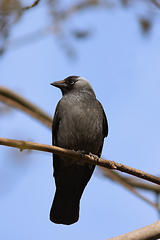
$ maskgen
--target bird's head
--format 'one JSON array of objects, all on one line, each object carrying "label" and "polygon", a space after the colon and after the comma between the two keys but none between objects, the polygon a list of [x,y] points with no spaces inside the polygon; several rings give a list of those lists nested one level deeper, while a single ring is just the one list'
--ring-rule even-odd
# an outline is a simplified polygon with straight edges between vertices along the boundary
[{"label": "bird's head", "polygon": [[95,94],[91,85],[89,81],[82,77],[78,76],[70,76],[64,79],[65,80],[58,81],[51,83],[51,85],[57,87],[61,89],[63,95],[68,92],[70,91],[77,90],[75,91],[80,91],[82,90],[87,91],[95,95]]}]

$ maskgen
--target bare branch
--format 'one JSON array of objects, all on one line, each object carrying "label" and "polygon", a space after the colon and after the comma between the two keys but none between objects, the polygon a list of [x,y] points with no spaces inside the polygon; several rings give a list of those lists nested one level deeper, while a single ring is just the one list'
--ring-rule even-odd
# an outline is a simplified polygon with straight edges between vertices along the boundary
[{"label": "bare branch", "polygon": [[22,8],[22,10],[27,10],[32,8],[38,4],[40,0],[37,0],[30,6]]},{"label": "bare branch", "polygon": [[13,147],[21,149],[19,150],[21,151],[25,149],[39,150],[40,151],[49,152],[64,156],[65,157],[73,158],[77,160],[81,160],[90,164],[92,164],[100,166],[111,169],[118,170],[122,172],[129,173],[127,174],[133,175],[146,180],[160,185],[160,178],[157,177],[139,170],[129,167],[119,163],[113,162],[115,161],[105,160],[99,157],[98,161],[95,161],[94,158],[88,155],[82,155],[75,151],[61,148],[56,146],[53,146],[42,144],[24,141],[22,140],[13,140],[5,138],[0,138],[0,145],[3,145]]},{"label": "bare branch", "polygon": [[0,87],[0,101],[1,101],[13,107],[21,110],[25,112],[35,118],[42,122],[46,125],[51,128],[52,120],[52,118],[47,114],[42,111],[42,110],[20,96],[12,91],[4,87]]},{"label": "bare branch", "polygon": [[160,220],[156,222],[143,228],[133,231],[129,233],[125,234],[112,238],[108,239],[109,240],[132,240],[130,239],[135,240],[156,240],[160,238]]}]

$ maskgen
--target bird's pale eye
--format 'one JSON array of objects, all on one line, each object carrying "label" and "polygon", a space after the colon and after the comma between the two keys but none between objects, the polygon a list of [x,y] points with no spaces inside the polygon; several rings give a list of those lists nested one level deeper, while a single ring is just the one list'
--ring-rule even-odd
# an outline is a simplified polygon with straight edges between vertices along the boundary
[{"label": "bird's pale eye", "polygon": [[75,82],[73,80],[69,83],[72,85],[74,85]]}]

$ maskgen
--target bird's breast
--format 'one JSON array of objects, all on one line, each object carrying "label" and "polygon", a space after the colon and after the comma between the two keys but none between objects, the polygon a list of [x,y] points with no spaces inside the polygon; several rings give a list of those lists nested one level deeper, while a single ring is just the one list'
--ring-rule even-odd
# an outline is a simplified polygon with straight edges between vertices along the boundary
[{"label": "bird's breast", "polygon": [[102,120],[103,118],[102,111],[98,104],[92,103],[92,101],[89,101],[90,99],[87,102],[83,97],[83,101],[80,101],[80,99],[74,99],[74,101],[68,101],[67,103],[61,112],[62,113],[60,118],[57,135],[57,145],[63,147],[63,148],[72,149],[77,151],[79,150],[83,150],[87,153],[91,152],[96,154],[98,151],[102,143],[103,137],[103,128],[102,130],[103,124]]}]

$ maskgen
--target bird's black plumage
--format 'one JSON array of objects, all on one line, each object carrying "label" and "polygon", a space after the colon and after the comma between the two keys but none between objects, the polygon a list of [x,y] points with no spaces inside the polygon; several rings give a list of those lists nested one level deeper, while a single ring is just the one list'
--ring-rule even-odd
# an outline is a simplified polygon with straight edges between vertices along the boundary
[{"label": "bird's black plumage", "polygon": [[[54,116],[52,126],[52,143],[53,145],[77,151],[85,151],[86,154],[92,153],[100,157],[103,145],[103,142],[108,133],[108,126],[106,117],[101,103],[97,100],[94,92],[90,84],[86,79],[76,76],[71,76],[63,80],[50,84],[61,89],[63,96],[57,105]],[[53,159],[54,175],[56,187],[55,197],[54,198],[50,213],[50,220],[55,223],[64,224],[68,225],[78,221],[79,215],[79,205],[81,196],[85,187],[90,179],[95,167],[94,165],[91,166],[86,163],[82,163],[72,159],[53,154]]]}]

